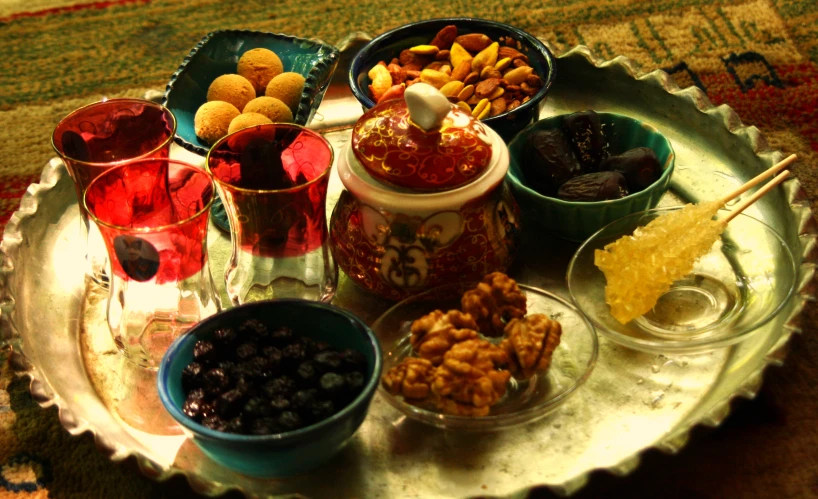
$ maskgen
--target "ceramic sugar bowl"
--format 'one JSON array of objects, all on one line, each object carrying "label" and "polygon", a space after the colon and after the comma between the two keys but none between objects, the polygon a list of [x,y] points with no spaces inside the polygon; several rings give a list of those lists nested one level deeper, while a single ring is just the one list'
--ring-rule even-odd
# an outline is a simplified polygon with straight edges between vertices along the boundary
[{"label": "ceramic sugar bowl", "polygon": [[338,163],[338,172],[345,188],[333,212],[330,223],[331,246],[337,263],[354,282],[377,295],[395,300],[444,284],[479,280],[487,273],[506,270],[514,257],[520,227],[518,206],[504,180],[509,164],[508,149],[500,137],[466,111],[452,104],[435,87],[419,82],[406,89],[404,98],[387,101],[367,111],[354,126],[352,137],[341,152]]}]

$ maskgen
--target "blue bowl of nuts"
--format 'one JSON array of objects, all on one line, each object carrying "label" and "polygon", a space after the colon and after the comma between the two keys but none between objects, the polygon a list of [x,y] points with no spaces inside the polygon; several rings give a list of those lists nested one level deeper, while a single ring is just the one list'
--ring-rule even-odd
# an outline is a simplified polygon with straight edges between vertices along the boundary
[{"label": "blue bowl of nuts", "polygon": [[315,468],[335,455],[352,437],[365,418],[380,377],[382,362],[380,345],[371,330],[359,319],[348,312],[333,306],[305,300],[282,300],[246,304],[216,314],[199,323],[172,344],[161,361],[157,379],[160,400],[197,446],[215,462],[248,475],[268,477],[288,476]]},{"label": "blue bowl of nuts", "polygon": [[382,34],[370,41],[353,59],[349,74],[349,82],[353,93],[365,110],[384,100],[402,96],[402,89],[416,81],[432,84],[459,105],[465,106],[507,141],[537,117],[556,75],[556,65],[553,55],[541,41],[524,31],[506,24],[474,18],[441,18],[406,24]]},{"label": "blue bowl of nuts", "polygon": [[627,215],[655,207],[668,188],[675,164],[675,155],[671,142],[652,125],[631,117],[613,113],[583,111],[539,120],[520,132],[509,144],[510,165],[507,177],[515,198],[523,210],[550,232],[570,241],[583,241],[608,224]]}]

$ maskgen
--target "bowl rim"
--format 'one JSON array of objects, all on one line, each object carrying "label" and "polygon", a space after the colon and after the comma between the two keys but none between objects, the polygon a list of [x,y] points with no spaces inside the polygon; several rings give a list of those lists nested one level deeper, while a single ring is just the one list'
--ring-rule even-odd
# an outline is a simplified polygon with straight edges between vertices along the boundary
[{"label": "bowl rim", "polygon": [[656,336],[656,340],[646,340],[621,334],[608,328],[582,309],[576,298],[575,289],[570,278],[578,257],[605,229],[628,218],[634,218],[648,214],[680,210],[685,205],[678,205],[635,212],[612,222],[598,230],[581,244],[572,257],[566,270],[566,284],[573,303],[594,325],[600,334],[621,345],[643,351],[655,353],[699,353],[729,346],[743,341],[777,316],[791,300],[796,290],[798,281],[798,270],[792,250],[778,231],[764,221],[745,213],[740,213],[738,217],[750,220],[763,226],[767,232],[773,236],[785,251],[786,261],[793,277],[786,294],[773,310],[757,321],[727,336],[708,337],[686,340],[671,340]]},{"label": "bowl rim", "polygon": [[[594,371],[599,355],[599,341],[595,326],[581,309],[569,301],[551,292],[534,286],[518,283],[519,288],[531,293],[537,294],[557,302],[574,311],[585,324],[592,343],[591,353],[585,364],[583,372],[570,387],[545,403],[533,406],[517,412],[477,417],[443,414],[406,403],[398,396],[390,394],[381,383],[378,393],[391,405],[413,420],[434,426],[459,431],[491,431],[532,422],[547,415],[558,407],[584,384]],[[373,322],[372,328],[374,332],[385,317],[408,302],[421,299],[425,296],[449,289],[464,289],[465,283],[454,283],[440,286],[402,300],[389,308]]]},{"label": "bowl rim", "polygon": [[670,151],[667,162],[669,165],[662,173],[659,178],[646,188],[617,199],[594,201],[568,201],[541,194],[524,183],[514,172],[513,163],[519,168],[519,164],[513,151],[522,147],[520,143],[534,130],[542,129],[545,125],[574,113],[565,113],[540,119],[529,125],[519,132],[508,145],[509,151],[509,166],[508,177],[514,187],[537,200],[541,200],[565,207],[603,207],[626,203],[638,198],[647,196],[654,192],[657,187],[668,184],[675,168],[676,153],[669,138],[656,127],[651,124],[639,119],[619,113],[602,111],[594,112],[601,117],[612,117],[629,120],[643,128],[647,128],[663,139]]},{"label": "bowl rim", "polygon": [[[157,386],[161,403],[176,421],[194,434],[194,440],[202,438],[213,441],[241,443],[295,443],[307,435],[324,431],[341,420],[346,419],[353,410],[372,397],[380,381],[383,361],[380,343],[373,331],[359,318],[350,312],[333,305],[297,298],[278,299],[247,303],[221,311],[199,322],[172,343],[163,357],[157,375]],[[172,401],[168,388],[168,379],[170,367],[182,348],[192,341],[196,341],[198,330],[207,328],[213,330],[210,326],[221,322],[234,311],[270,307],[280,307],[297,306],[312,309],[316,313],[330,313],[341,316],[355,326],[356,330],[366,339],[374,354],[374,363],[372,375],[360,393],[341,410],[329,417],[321,421],[296,430],[267,435],[248,435],[216,431],[199,424],[182,412]]]},{"label": "bowl rim", "polygon": [[510,32],[518,39],[524,41],[542,57],[548,67],[548,73],[543,79],[543,84],[539,91],[527,102],[510,111],[506,111],[496,116],[484,118],[482,122],[489,124],[499,121],[517,113],[522,113],[538,105],[545,97],[552,87],[557,74],[556,60],[548,47],[536,37],[521,29],[504,23],[475,17],[442,17],[407,23],[394,28],[379,35],[371,40],[354,56],[348,72],[348,83],[353,94],[360,104],[366,109],[370,109],[377,104],[358,85],[357,76],[363,69],[364,58],[369,56],[374,47],[378,46],[385,41],[389,41],[393,38],[398,38],[407,27],[415,30],[424,28],[431,25],[440,24],[472,23]]},{"label": "bowl rim", "polygon": [[[310,44],[327,50],[328,54],[316,63],[305,78],[305,89],[311,84],[316,87],[316,94],[321,93],[321,88],[325,88],[329,83],[340,58],[340,51],[334,46],[316,38],[304,38],[292,35],[267,31],[243,29],[219,29],[207,33],[201,39],[185,56],[176,70],[171,76],[162,95],[161,105],[167,107],[169,96],[180,76],[189,71],[191,61],[206,44],[216,37],[230,34],[243,35],[263,36],[269,38],[285,40],[302,44]],[[174,141],[185,149],[198,155],[205,156],[210,148],[206,148],[192,143],[178,135],[178,128],[175,134]],[[330,67],[330,72],[323,85],[318,86],[317,76],[321,69],[326,66]],[[293,117],[295,119],[301,109],[303,93]],[[306,122],[303,126],[310,124]]]}]

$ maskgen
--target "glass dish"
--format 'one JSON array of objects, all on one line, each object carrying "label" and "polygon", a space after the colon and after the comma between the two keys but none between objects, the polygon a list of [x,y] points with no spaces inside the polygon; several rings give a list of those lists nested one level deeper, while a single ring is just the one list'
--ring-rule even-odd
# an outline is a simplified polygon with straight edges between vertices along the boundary
[{"label": "glass dish", "polygon": [[[553,354],[551,366],[545,374],[540,373],[525,381],[510,379],[507,394],[492,409],[488,416],[472,417],[443,414],[431,408],[407,403],[401,397],[390,394],[381,386],[380,393],[389,403],[411,419],[443,429],[470,431],[495,431],[519,424],[531,422],[546,416],[557,408],[588,379],[596,362],[598,351],[598,340],[594,328],[585,316],[566,300],[547,291],[520,284],[520,288],[526,296],[529,315],[542,313],[559,322],[562,327],[561,342]],[[447,310],[460,308],[460,297],[469,287],[462,285],[447,285],[408,298],[394,305],[375,321],[372,328],[382,345],[384,356],[384,374],[404,358],[413,354],[409,339],[411,325],[414,320],[437,309]]]},{"label": "glass dish", "polygon": [[[656,218],[681,208],[673,207],[636,213],[611,223],[590,237],[577,251],[568,266],[567,285],[574,302],[590,319],[602,335],[625,346],[648,352],[701,353],[740,342],[774,317],[783,308],[795,290],[797,273],[792,254],[786,243],[773,228],[750,216],[741,214],[731,221],[711,250],[697,261],[690,275],[675,282],[669,291],[663,295],[651,311],[624,325],[612,317],[604,295],[606,283],[605,276],[594,264],[594,252]],[[729,212],[722,209],[717,216],[726,216]]]}]

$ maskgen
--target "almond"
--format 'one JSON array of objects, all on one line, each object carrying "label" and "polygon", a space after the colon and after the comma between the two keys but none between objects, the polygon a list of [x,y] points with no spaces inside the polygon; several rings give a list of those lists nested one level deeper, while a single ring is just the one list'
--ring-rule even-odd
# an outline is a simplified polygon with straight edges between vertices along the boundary
[{"label": "almond", "polygon": [[508,58],[512,60],[517,58],[523,56],[523,54],[517,50],[511,47],[507,46],[502,46],[504,47],[499,47],[498,52],[498,56],[501,58]]},{"label": "almond", "polygon": [[448,49],[457,37],[457,27],[453,25],[446,26],[437,33],[430,43],[430,45],[437,46],[440,50]]},{"label": "almond", "polygon": [[439,71],[428,69],[424,69],[421,73],[419,78],[422,82],[427,83],[439,89],[451,81],[450,76],[443,73]]},{"label": "almond", "polygon": [[465,85],[468,85],[476,83],[479,79],[479,73],[475,71],[471,71],[463,81]]},{"label": "almond", "polygon": [[393,85],[404,83],[407,77],[406,70],[399,65],[390,63],[387,67],[387,70],[391,73]]},{"label": "almond", "polygon": [[484,98],[492,94],[499,86],[500,78],[489,78],[478,83],[475,88],[475,95],[481,98]]},{"label": "almond", "polygon": [[519,85],[526,81],[527,77],[533,73],[533,69],[529,66],[522,66],[514,69],[508,72],[504,75],[504,79],[511,85]]},{"label": "almond", "polygon": [[494,42],[477,54],[472,61],[472,70],[479,72],[486,66],[493,66],[497,63],[499,43]]},{"label": "almond", "polygon": [[444,50],[440,50],[435,56],[435,60],[447,61],[449,60],[450,52],[450,50],[446,49]]},{"label": "almond", "polygon": [[465,60],[460,62],[460,64],[456,65],[452,71],[451,75],[452,79],[457,80],[464,81],[471,71],[471,60]]},{"label": "almond", "polygon": [[491,102],[489,116],[496,116],[505,112],[507,106],[505,99],[499,98],[492,101]]},{"label": "almond", "polygon": [[466,60],[471,61],[473,58],[471,54],[467,50],[457,43],[456,42],[451,45],[450,51],[450,60],[453,67],[457,67],[461,62]]},{"label": "almond", "polygon": [[482,51],[492,43],[491,39],[484,34],[478,33],[472,33],[470,34],[462,35],[455,38],[454,41],[470,52],[475,53]]},{"label": "almond", "polygon": [[464,86],[462,81],[453,80],[449,82],[444,85],[439,89],[442,94],[447,97],[451,97],[456,96],[463,90]]},{"label": "almond", "polygon": [[474,108],[472,111],[473,116],[474,116],[478,119],[482,119],[489,115],[490,109],[490,102],[486,99],[482,99]]},{"label": "almond", "polygon": [[431,55],[433,56],[438,53],[440,49],[436,46],[432,45],[419,45],[409,48],[410,52],[420,55]]},{"label": "almond", "polygon": [[457,98],[461,101],[467,101],[473,96],[475,88],[474,85],[469,85],[462,88],[462,90],[458,93]]}]

